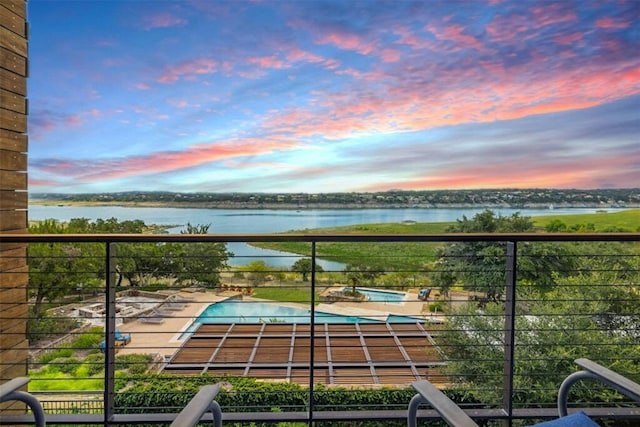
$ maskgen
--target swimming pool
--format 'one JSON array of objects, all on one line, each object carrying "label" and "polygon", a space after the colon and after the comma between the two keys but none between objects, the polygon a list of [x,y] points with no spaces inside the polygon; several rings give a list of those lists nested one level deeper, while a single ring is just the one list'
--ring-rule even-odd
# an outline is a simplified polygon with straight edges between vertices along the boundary
[{"label": "swimming pool", "polygon": [[[390,304],[394,304],[399,305],[403,303],[405,296],[405,292],[400,292],[384,290],[373,289],[367,288],[359,288],[359,287],[355,289],[366,296],[367,296],[367,301],[372,302],[380,302]],[[350,290],[350,288],[343,288],[346,290]]]},{"label": "swimming pool", "polygon": [[[183,339],[196,329],[201,323],[309,323],[311,315],[310,310],[284,306],[274,303],[239,300],[229,300],[209,305],[193,322],[179,338]],[[315,323],[380,323],[384,322],[401,323],[419,320],[401,316],[396,316],[385,313],[380,313],[379,317],[369,317],[347,316],[315,311]]]},{"label": "swimming pool", "polygon": [[[285,323],[309,323],[311,314],[309,310],[284,306],[273,303],[236,300],[230,300],[209,305],[200,315],[195,321],[199,323],[260,323],[269,322],[274,323],[278,322]],[[315,319],[317,323],[342,323],[375,322],[386,321],[387,314],[382,315],[380,320],[350,316],[345,316],[315,311]]]}]

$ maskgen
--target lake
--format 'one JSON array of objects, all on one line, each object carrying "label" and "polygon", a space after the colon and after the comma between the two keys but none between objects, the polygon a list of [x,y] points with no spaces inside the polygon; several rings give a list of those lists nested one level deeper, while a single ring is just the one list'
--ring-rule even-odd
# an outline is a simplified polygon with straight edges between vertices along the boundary
[{"label": "lake", "polygon": [[[436,208],[432,209],[416,208],[394,209],[328,209],[282,210],[223,209],[171,208],[127,207],[115,206],[71,206],[29,205],[29,220],[53,219],[64,222],[74,218],[86,218],[93,221],[99,218],[106,219],[114,217],[121,221],[141,219],[146,224],[171,225],[176,226],[169,229],[169,233],[179,233],[188,222],[194,225],[210,225],[209,233],[228,234],[247,234],[271,233],[369,223],[388,223],[408,221],[425,222],[446,222],[458,220],[465,214],[469,219],[486,208]],[[255,248],[243,243],[229,243],[228,247],[238,258],[229,261],[231,265],[244,265],[256,260],[263,260],[270,265],[278,267],[289,267],[297,259],[280,252]],[[536,216],[554,214],[577,214],[596,213],[596,208],[519,209],[502,208],[492,210],[498,215],[509,216],[519,211],[523,216]],[[343,270],[343,265],[322,260],[319,264],[326,270]]]}]

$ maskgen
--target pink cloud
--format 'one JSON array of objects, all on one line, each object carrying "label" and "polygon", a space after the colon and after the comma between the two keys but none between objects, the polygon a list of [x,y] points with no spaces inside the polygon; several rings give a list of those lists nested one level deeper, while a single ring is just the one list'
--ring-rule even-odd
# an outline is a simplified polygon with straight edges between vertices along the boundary
[{"label": "pink cloud", "polygon": [[484,45],[476,38],[470,35],[464,34],[465,28],[458,24],[452,24],[440,29],[432,25],[427,25],[426,29],[436,36],[440,40],[447,40],[452,41],[460,48],[464,48],[475,49],[480,51],[486,50]]},{"label": "pink cloud", "polygon": [[278,59],[273,56],[267,56],[263,57],[256,57],[248,58],[247,60],[249,63],[258,65],[261,67],[265,68],[278,69],[289,68],[290,66],[282,61]]},{"label": "pink cloud", "polygon": [[190,105],[188,101],[184,99],[180,99],[170,98],[166,100],[168,104],[181,109],[186,108]]},{"label": "pink cloud", "polygon": [[415,46],[419,44],[419,38],[412,32],[408,28],[404,27],[396,27],[391,31],[396,35],[400,37],[397,42],[399,44],[404,44],[412,46]]},{"label": "pink cloud", "polygon": [[575,32],[576,33],[566,34],[561,34],[557,35],[554,37],[554,41],[559,44],[566,45],[570,45],[574,44],[578,41],[582,40],[584,35],[583,33]]},{"label": "pink cloud", "polygon": [[[573,159],[547,164],[532,162],[519,164],[517,176],[513,175],[513,170],[510,164],[501,165],[496,163],[497,159],[493,158],[486,165],[464,166],[456,168],[447,167],[445,171],[431,170],[429,176],[399,181],[386,182],[382,184],[376,184],[360,189],[360,191],[384,191],[395,188],[401,188],[409,190],[418,190],[426,188],[466,189],[483,188],[600,188],[603,182],[615,181],[624,182],[637,182],[640,178],[640,173],[636,165],[640,159],[627,158],[623,155],[606,157]],[[616,171],[613,177],[611,171]]]},{"label": "pink cloud", "polygon": [[545,26],[568,22],[574,22],[578,19],[575,10],[569,10],[570,3],[566,3],[543,3],[543,5],[531,7],[531,11],[534,22],[538,28]]},{"label": "pink cloud", "polygon": [[34,178],[30,174],[28,178],[28,183],[29,187],[46,187],[55,188],[61,186],[61,182],[57,180],[45,179],[40,179]]},{"label": "pink cloud", "polygon": [[177,64],[166,67],[165,72],[158,77],[157,81],[161,83],[172,83],[182,78],[190,79],[198,75],[211,74],[217,71],[218,66],[218,62],[209,58],[196,58],[190,60],[184,61]]},{"label": "pink cloud", "polygon": [[400,57],[400,53],[398,50],[392,49],[383,49],[381,53],[381,57],[384,62],[395,62],[399,61]]},{"label": "pink cloud", "polygon": [[595,23],[596,27],[604,29],[623,29],[628,28],[631,24],[631,22],[626,22],[618,21],[610,17],[604,17],[599,19]]},{"label": "pink cloud", "polygon": [[187,24],[187,20],[184,19],[166,12],[165,13],[161,13],[144,17],[142,18],[143,28],[147,30],[158,28],[166,28],[178,26],[183,26]]},{"label": "pink cloud", "polygon": [[216,143],[207,143],[192,145],[181,151],[170,151],[156,152],[149,155],[119,159],[61,161],[57,160],[34,163],[34,168],[47,172],[68,176],[83,182],[94,182],[112,179],[116,179],[144,174],[164,173],[197,166],[211,162],[263,155],[276,151],[290,150],[298,147],[299,143],[284,140],[252,139],[242,139]]},{"label": "pink cloud", "polygon": [[293,48],[286,54],[286,59],[291,62],[296,62],[319,63],[330,64],[334,61],[328,60],[319,55],[297,48]]},{"label": "pink cloud", "polygon": [[68,116],[64,122],[65,127],[66,126],[80,126],[84,123],[83,122],[81,118],[80,115],[76,114],[72,114]]},{"label": "pink cloud", "polygon": [[363,55],[367,55],[374,51],[375,47],[372,43],[364,41],[361,37],[353,34],[347,34],[329,33],[331,34],[321,35],[316,39],[316,43],[321,44],[330,44],[344,50],[354,51]]},{"label": "pink cloud", "polygon": [[509,44],[514,42],[519,39],[522,39],[522,34],[530,32],[531,27],[530,18],[519,14],[515,14],[507,16],[496,15],[490,23],[486,25],[485,29],[493,41],[505,44]]}]

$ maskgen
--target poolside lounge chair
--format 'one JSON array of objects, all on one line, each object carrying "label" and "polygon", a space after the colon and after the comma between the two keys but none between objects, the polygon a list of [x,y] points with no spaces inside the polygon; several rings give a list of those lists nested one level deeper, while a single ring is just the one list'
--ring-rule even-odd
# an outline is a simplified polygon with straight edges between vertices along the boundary
[{"label": "poolside lounge chair", "polygon": [[31,380],[26,377],[18,377],[0,385],[0,403],[14,400],[23,402],[30,408],[35,420],[35,425],[38,427],[42,427],[46,425],[45,416],[42,406],[37,398],[30,393],[18,390],[27,384]]},{"label": "poolside lounge chair", "polygon": [[184,309],[187,305],[182,303],[172,302],[166,302],[159,308],[175,311],[180,311]]},{"label": "poolside lounge chair", "polygon": [[175,315],[174,312],[168,310],[164,310],[160,308],[153,308],[150,314],[154,316],[163,317],[171,317]]},{"label": "poolside lounge chair", "polygon": [[167,301],[182,303],[187,303],[196,301],[195,300],[195,298],[191,297],[187,297],[176,294],[172,295],[167,298]]},{"label": "poolside lounge chair", "polygon": [[[567,407],[569,391],[572,385],[584,379],[597,380],[626,396],[634,400],[640,404],[640,385],[590,360],[582,358],[574,360],[583,370],[569,375],[561,384],[558,395],[558,410],[560,418],[535,425],[539,427],[598,427],[598,425],[583,412],[575,412],[569,416]],[[429,403],[440,415],[447,424],[454,427],[474,427],[478,426],[464,411],[427,380],[421,380],[413,383],[413,387],[418,392],[411,400],[407,414],[407,427],[413,427],[417,426],[417,408],[422,403]]]},{"label": "poolside lounge chair", "polygon": [[147,316],[140,316],[138,320],[142,323],[155,324],[160,324],[164,322],[164,319],[161,317],[157,317],[149,315],[145,315]]}]

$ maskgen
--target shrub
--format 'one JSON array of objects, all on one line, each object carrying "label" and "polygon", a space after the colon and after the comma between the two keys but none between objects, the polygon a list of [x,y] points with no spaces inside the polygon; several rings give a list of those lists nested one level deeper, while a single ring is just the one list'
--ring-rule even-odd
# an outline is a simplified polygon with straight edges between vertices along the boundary
[{"label": "shrub", "polygon": [[104,333],[101,327],[93,327],[89,332],[81,334],[74,340],[70,346],[75,349],[92,349],[94,350],[98,348],[99,344],[104,338]]},{"label": "shrub", "polygon": [[30,307],[29,317],[27,327],[27,336],[29,340],[33,342],[56,336],[63,335],[74,329],[78,323],[75,319],[64,317],[50,317],[46,315],[40,318],[36,317],[33,307]]},{"label": "shrub", "polygon": [[93,376],[103,372],[104,370],[104,355],[101,353],[95,353],[97,354],[92,354],[86,357],[83,365],[87,367],[87,376]]},{"label": "shrub", "polygon": [[74,353],[72,349],[68,348],[64,348],[62,349],[58,349],[45,354],[40,357],[39,363],[44,364],[48,363],[56,359],[61,358],[66,358],[71,357]]},{"label": "shrub", "polygon": [[58,371],[67,374],[71,375],[77,370],[80,365],[80,361],[76,358],[72,357],[61,359],[57,359],[53,362],[56,364]]},{"label": "shrub", "polygon": [[126,370],[132,374],[140,374],[145,373],[148,368],[149,363],[151,363],[153,359],[153,356],[146,354],[130,354],[126,355],[116,356],[116,361],[115,370]]},{"label": "shrub", "polygon": [[433,303],[430,303],[428,306],[430,312],[444,312],[445,305],[443,302],[439,301]]}]

